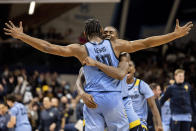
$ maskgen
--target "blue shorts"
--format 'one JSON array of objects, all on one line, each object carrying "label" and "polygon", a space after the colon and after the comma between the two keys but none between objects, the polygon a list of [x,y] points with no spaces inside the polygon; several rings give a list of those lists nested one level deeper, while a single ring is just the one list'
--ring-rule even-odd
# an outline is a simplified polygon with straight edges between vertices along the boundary
[{"label": "blue shorts", "polygon": [[93,97],[95,102],[97,103],[98,107],[95,109],[88,108],[86,105],[84,105],[83,112],[85,123],[85,131],[104,131],[105,127],[107,126],[108,131],[127,131],[129,130],[129,126],[128,119],[126,116],[121,94],[120,92],[88,92],[89,95],[90,93]]},{"label": "blue shorts", "polygon": [[135,112],[132,105],[132,101],[130,97],[125,97],[127,98],[123,98],[123,101],[125,109],[129,122],[129,128],[131,129],[135,127],[140,125],[141,124],[140,120],[138,116]]}]

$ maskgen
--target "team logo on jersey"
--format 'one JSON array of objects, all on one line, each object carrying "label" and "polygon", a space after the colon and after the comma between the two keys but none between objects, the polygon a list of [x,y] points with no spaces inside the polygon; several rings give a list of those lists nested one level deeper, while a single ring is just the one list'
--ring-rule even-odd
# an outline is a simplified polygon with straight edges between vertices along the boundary
[{"label": "team logo on jersey", "polygon": [[188,85],[185,85],[184,88],[187,92],[188,90]]},{"label": "team logo on jersey", "polygon": [[139,94],[135,94],[130,96],[132,97],[130,98],[135,99],[139,97]]}]

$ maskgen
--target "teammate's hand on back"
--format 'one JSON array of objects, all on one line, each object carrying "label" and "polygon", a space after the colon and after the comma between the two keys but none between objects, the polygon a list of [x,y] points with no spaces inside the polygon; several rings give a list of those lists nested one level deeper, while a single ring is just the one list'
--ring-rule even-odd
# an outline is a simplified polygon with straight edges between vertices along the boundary
[{"label": "teammate's hand on back", "polygon": [[176,22],[176,26],[174,31],[176,34],[178,38],[179,36],[179,38],[184,36],[188,34],[189,34],[190,31],[193,26],[193,23],[191,21],[187,23],[183,26],[181,26],[179,25],[179,21],[177,18]]},{"label": "teammate's hand on back", "polygon": [[92,95],[85,93],[84,92],[81,96],[82,99],[88,108],[97,108],[97,104],[95,103]]},{"label": "teammate's hand on back", "polygon": [[18,39],[19,38],[22,33],[23,35],[23,29],[22,22],[19,23],[19,27],[17,27],[11,22],[13,21],[9,21],[9,23],[5,23],[6,27],[7,28],[3,28],[5,32],[3,32],[7,35],[9,35],[13,37],[14,38]]},{"label": "teammate's hand on back", "polygon": [[96,66],[96,61],[89,57],[86,57],[84,61],[83,60],[83,64],[86,64],[88,66]]}]

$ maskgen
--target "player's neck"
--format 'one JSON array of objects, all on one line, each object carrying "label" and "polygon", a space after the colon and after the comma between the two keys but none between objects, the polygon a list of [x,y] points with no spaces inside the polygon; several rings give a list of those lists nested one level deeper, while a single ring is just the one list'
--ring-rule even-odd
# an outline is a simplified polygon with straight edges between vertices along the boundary
[{"label": "player's neck", "polygon": [[132,84],[134,81],[134,77],[127,79],[127,84]]},{"label": "player's neck", "polygon": [[103,41],[100,37],[96,36],[89,38],[89,41],[93,43],[101,43]]},{"label": "player's neck", "polygon": [[15,103],[14,101],[13,103],[11,103],[10,107],[13,107]]}]

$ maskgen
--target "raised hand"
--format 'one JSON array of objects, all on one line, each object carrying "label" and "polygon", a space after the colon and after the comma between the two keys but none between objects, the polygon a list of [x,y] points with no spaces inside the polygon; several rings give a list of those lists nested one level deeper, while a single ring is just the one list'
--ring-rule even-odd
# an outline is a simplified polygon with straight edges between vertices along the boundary
[{"label": "raised hand", "polygon": [[19,27],[16,27],[11,20],[10,22],[9,20],[9,23],[5,23],[6,27],[7,28],[3,28],[5,32],[4,31],[5,35],[9,35],[13,37],[14,38],[19,39],[20,35],[23,34],[23,29],[22,22],[19,23]]},{"label": "raised hand", "polygon": [[176,22],[176,26],[174,31],[179,38],[184,36],[188,34],[189,34],[190,31],[193,26],[193,23],[191,21],[187,23],[183,26],[182,27],[179,25],[179,21],[177,18]]}]

